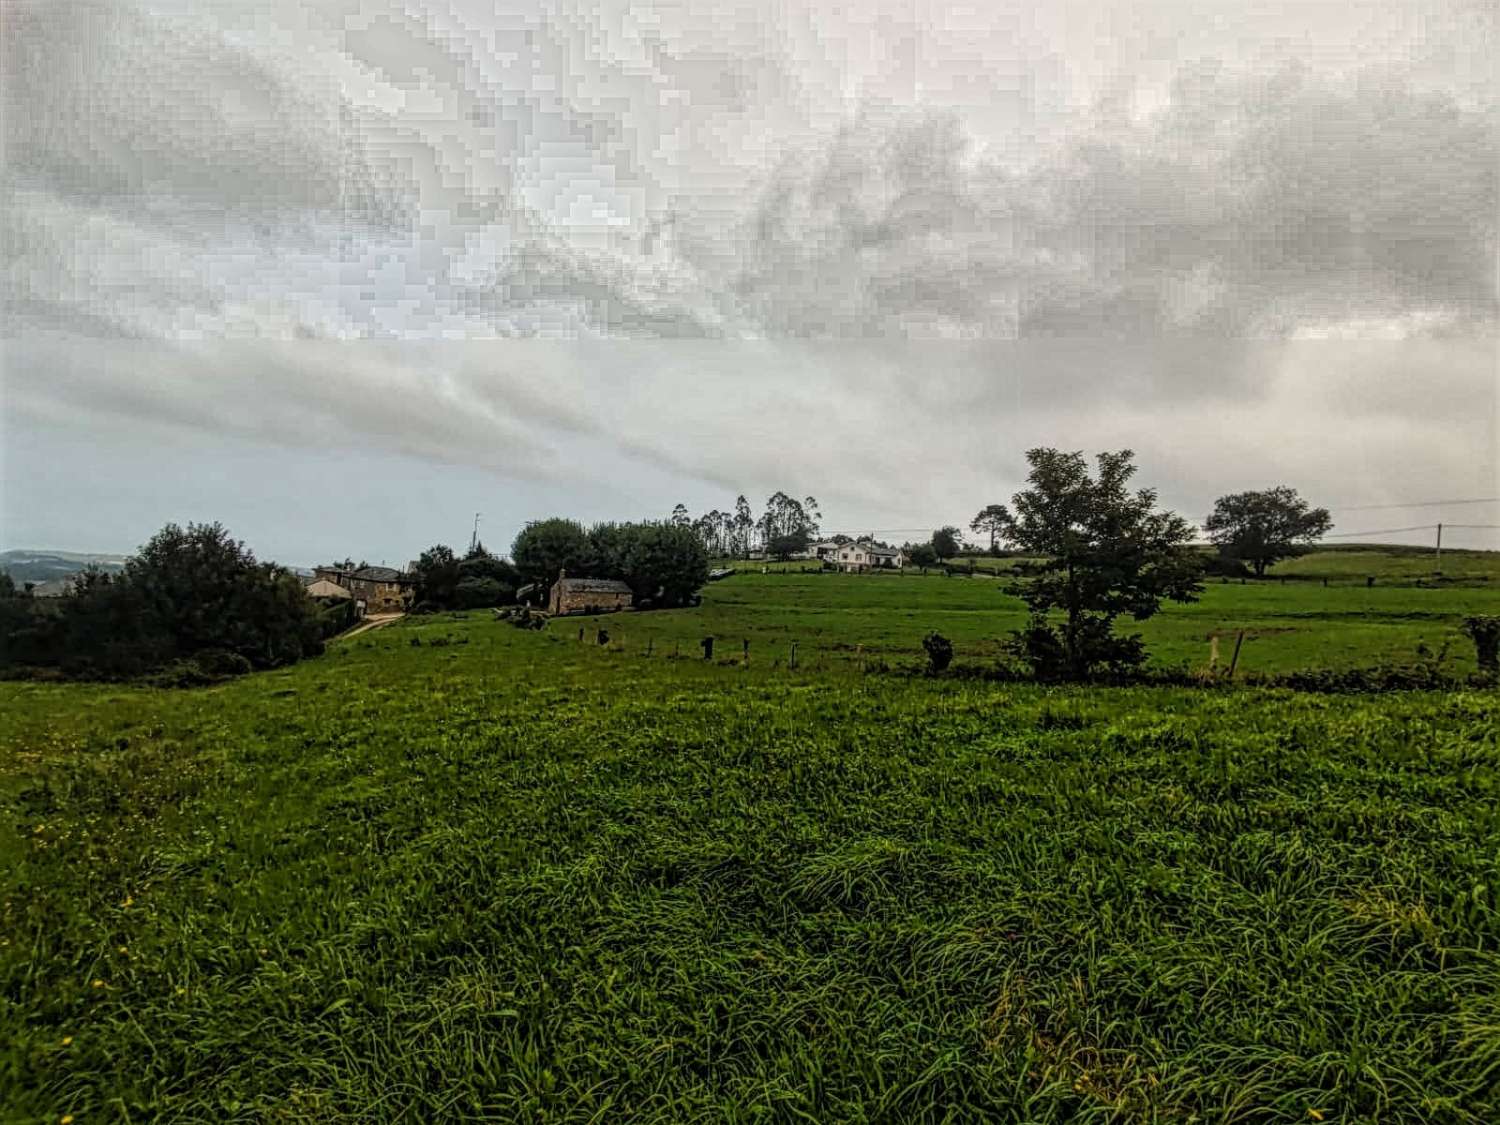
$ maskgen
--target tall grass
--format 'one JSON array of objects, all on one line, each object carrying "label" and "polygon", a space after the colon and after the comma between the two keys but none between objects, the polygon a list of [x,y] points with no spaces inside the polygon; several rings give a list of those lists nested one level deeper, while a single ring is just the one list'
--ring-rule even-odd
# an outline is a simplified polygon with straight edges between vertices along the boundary
[{"label": "tall grass", "polygon": [[[1500,938],[1495,695],[1475,693],[1333,698],[1264,691],[1052,690],[646,658],[472,618],[389,628],[300,667],[198,692],[0,684],[0,1119],[95,1121],[1329,1121],[1490,1122],[1500,1118]],[[467,637],[469,644],[411,647],[410,635]]]}]

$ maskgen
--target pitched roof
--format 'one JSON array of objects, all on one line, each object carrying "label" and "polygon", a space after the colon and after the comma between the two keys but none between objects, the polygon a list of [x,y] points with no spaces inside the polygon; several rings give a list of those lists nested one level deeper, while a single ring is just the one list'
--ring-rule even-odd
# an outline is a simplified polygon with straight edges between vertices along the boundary
[{"label": "pitched roof", "polygon": [[319,598],[352,598],[352,593],[336,583],[326,579],[317,579],[305,585],[305,591],[310,597]]},{"label": "pitched roof", "polygon": [[396,582],[405,580],[406,576],[401,572],[393,568],[381,566],[366,566],[353,572],[351,577],[358,580],[381,582]]},{"label": "pitched roof", "polygon": [[565,578],[559,580],[557,584],[564,593],[600,593],[629,594],[633,592],[627,584],[616,580],[580,578]]}]

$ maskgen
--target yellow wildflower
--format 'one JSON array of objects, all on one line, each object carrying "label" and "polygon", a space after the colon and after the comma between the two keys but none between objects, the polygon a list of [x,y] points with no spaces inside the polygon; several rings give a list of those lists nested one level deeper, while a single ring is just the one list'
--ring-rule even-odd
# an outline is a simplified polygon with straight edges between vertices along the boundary
[{"label": "yellow wildflower", "polygon": [[96,978],[92,982],[92,987],[96,989],[103,988],[105,984],[104,980]]},{"label": "yellow wildflower", "polygon": [[65,1047],[69,1046],[73,1041],[73,1036],[69,1035],[62,1038],[61,1045]]},{"label": "yellow wildflower", "polygon": [[59,1125],[72,1125],[74,1118],[72,1114],[63,1114],[59,1120]]}]

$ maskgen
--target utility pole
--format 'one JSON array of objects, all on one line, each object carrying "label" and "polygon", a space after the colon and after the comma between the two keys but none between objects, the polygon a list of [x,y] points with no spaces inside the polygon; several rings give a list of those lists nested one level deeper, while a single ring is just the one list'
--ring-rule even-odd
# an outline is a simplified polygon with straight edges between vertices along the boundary
[{"label": "utility pole", "polygon": [[477,546],[477,535],[480,518],[480,513],[476,511],[474,519],[473,531],[471,537],[470,553],[472,554]]},{"label": "utility pole", "polygon": [[1435,559],[1436,573],[1441,575],[1442,523],[1436,524],[1436,548]]}]

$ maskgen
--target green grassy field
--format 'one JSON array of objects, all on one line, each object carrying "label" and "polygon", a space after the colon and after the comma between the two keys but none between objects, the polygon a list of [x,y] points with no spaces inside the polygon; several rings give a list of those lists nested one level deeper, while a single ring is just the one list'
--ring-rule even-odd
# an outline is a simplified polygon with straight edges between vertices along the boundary
[{"label": "green grassy field", "polygon": [[[753,565],[705,588],[703,605],[697,609],[607,618],[572,618],[564,628],[584,628],[589,639],[601,625],[627,647],[696,655],[703,636],[716,636],[716,656],[739,656],[747,639],[752,660],[788,660],[791,642],[798,643],[799,659],[828,664],[874,658],[896,661],[919,659],[921,637],[935,629],[955,642],[958,662],[991,663],[1000,656],[1002,638],[1025,622],[1025,606],[1003,590],[1007,580],[985,577],[902,574],[849,575],[792,569],[765,573]],[[1360,582],[1333,582],[1325,588],[1316,580],[1208,582],[1199,602],[1167,605],[1157,617],[1139,625],[1125,620],[1121,628],[1142,633],[1158,666],[1195,668],[1208,663],[1213,636],[1219,636],[1221,663],[1227,661],[1239,630],[1245,630],[1240,666],[1249,673],[1280,673],[1309,668],[1347,668],[1416,661],[1420,645],[1435,653],[1450,645],[1444,668],[1464,674],[1475,671],[1472,646],[1457,633],[1457,624],[1467,614],[1500,612],[1500,569],[1495,583],[1419,587],[1406,580],[1404,555],[1364,555],[1364,567],[1380,576],[1372,589]],[[1484,556],[1486,565],[1495,566],[1500,556]]]},{"label": "green grassy field", "polygon": [[[1329,697],[1260,689],[1059,689],[859,673],[850,645],[910,655],[908,641],[936,626],[958,642],[959,662],[980,658],[1014,613],[991,580],[740,575],[711,587],[700,610],[609,618],[624,647],[577,643],[575,620],[524,633],[480,615],[411,620],[334,646],[324,658],[205,690],[0,683],[0,1121],[728,1121],[1494,1121],[1500,1118],[1499,696],[1492,691]],[[1422,634],[1433,644],[1484,590],[1347,590],[1348,602],[1300,601],[1326,591],[1289,585],[1215,588],[1147,633],[1174,658],[1205,654],[1205,632],[1247,621],[1305,622],[1309,656],[1383,657]],[[737,660],[739,635],[752,637],[750,666],[697,660],[696,638],[714,630]],[[795,634],[814,652],[795,672],[771,656]],[[1288,633],[1256,640],[1264,663]]]}]

